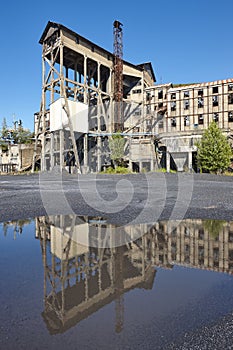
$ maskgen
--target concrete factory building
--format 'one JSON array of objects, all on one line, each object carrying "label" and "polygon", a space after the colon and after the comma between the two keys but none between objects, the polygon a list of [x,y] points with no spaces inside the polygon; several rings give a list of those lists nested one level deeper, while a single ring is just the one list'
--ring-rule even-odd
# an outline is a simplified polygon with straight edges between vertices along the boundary
[{"label": "concrete factory building", "polygon": [[[41,170],[51,170],[54,166],[64,167],[64,162],[67,152],[72,151],[80,172],[98,172],[111,163],[110,150],[108,144],[109,138],[115,133],[120,133],[125,139],[125,160],[132,170],[140,171],[144,169],[152,171],[159,167],[166,167],[169,172],[171,165],[179,171],[195,169],[196,141],[201,138],[202,132],[214,119],[225,134],[231,138],[233,122],[233,79],[218,81],[212,83],[177,86],[170,84],[155,85],[156,80],[152,65],[148,62],[137,65],[122,60],[122,23],[114,21],[114,53],[109,52],[62,25],[49,21],[39,41],[42,46],[42,95],[40,111],[35,114],[35,123],[36,143],[40,140],[42,148],[41,157]],[[34,164],[37,159],[34,154]]]}]

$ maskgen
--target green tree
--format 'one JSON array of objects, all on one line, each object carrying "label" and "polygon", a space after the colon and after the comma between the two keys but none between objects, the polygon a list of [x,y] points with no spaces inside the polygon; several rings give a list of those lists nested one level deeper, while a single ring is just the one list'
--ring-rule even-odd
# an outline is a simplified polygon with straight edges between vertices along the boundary
[{"label": "green tree", "polygon": [[7,138],[8,136],[8,132],[9,132],[6,119],[4,116],[2,123],[2,126],[0,132],[0,137],[3,138]]},{"label": "green tree", "polygon": [[223,229],[223,227],[226,222],[226,221],[223,220],[207,219],[203,221],[204,230],[205,228],[209,233],[212,238],[215,239],[219,236],[219,234]]},{"label": "green tree", "polygon": [[32,139],[34,135],[29,129],[24,129],[23,127],[19,127],[18,129],[12,131],[12,138],[14,143],[17,144],[25,144],[32,143]]},{"label": "green tree", "polygon": [[201,140],[197,145],[198,150],[197,153],[197,159],[199,168],[203,171],[214,173],[221,173],[225,171],[228,167],[230,163],[230,160],[232,156],[232,151],[230,146],[226,138],[222,133],[215,122],[212,122],[209,127],[204,133]]},{"label": "green tree", "polygon": [[119,134],[114,134],[116,135],[112,135],[112,136],[109,140],[109,146],[111,153],[110,157],[116,166],[122,166],[124,163],[124,155],[125,139]]},{"label": "green tree", "polygon": [[[8,143],[4,139],[8,138],[12,142],[15,144],[25,144],[32,143],[34,135],[29,129],[23,128],[23,126],[22,121],[14,123],[14,127],[15,128],[11,129],[7,126],[6,118],[3,118],[1,130],[0,128],[0,144],[3,145],[7,145]],[[15,125],[19,124],[18,125],[18,126]]]}]

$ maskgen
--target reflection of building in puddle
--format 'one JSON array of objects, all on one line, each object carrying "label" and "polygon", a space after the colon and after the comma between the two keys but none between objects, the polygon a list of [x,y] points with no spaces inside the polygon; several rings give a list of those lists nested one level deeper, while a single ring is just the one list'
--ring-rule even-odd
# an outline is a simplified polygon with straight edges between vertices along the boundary
[{"label": "reflection of building in puddle", "polygon": [[[51,333],[59,333],[63,332],[110,302],[115,301],[116,315],[116,332],[121,332],[123,325],[124,308],[123,299],[124,293],[134,288],[152,289],[155,273],[149,256],[146,260],[143,245],[144,237],[137,241],[119,247],[109,248],[101,248],[88,246],[93,229],[97,229],[101,236],[101,227],[105,232],[106,226],[113,232],[119,227],[112,225],[107,225],[103,220],[85,217],[53,216],[53,217],[36,219],[36,235],[40,239],[42,251],[45,276],[44,280],[45,308],[43,316],[48,328]],[[86,237],[81,239],[87,245],[80,245],[80,234]]]},{"label": "reflection of building in puddle", "polygon": [[[116,332],[122,331],[124,311],[123,300],[124,293],[134,288],[142,288],[151,289],[154,283],[155,271],[154,267],[159,266],[170,268],[175,264],[213,270],[221,272],[233,273],[233,222],[226,222],[211,220],[185,220],[178,224],[174,221],[151,224],[125,226],[123,231],[132,237],[140,237],[136,240],[118,247],[99,248],[95,246],[90,246],[91,236],[96,229],[101,240],[108,230],[111,230],[112,236],[119,233],[119,227],[109,224],[98,218],[63,216],[55,216],[47,218],[37,218],[36,223],[36,236],[40,238],[43,258],[45,276],[44,281],[45,307],[43,314],[44,319],[50,332],[55,333],[63,332],[107,304],[115,300],[116,310]],[[141,229],[141,238],[138,234]],[[79,244],[80,241],[86,244]]]}]

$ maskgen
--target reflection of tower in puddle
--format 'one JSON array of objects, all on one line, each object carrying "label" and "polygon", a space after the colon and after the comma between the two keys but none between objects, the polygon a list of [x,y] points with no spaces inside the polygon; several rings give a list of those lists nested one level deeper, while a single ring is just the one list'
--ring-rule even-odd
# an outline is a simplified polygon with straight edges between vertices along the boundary
[{"label": "reflection of tower in puddle", "polygon": [[117,333],[123,329],[124,311],[124,293],[135,288],[152,288],[155,272],[150,260],[146,259],[146,249],[142,249],[145,242],[143,237],[132,243],[122,246],[112,248],[108,247],[104,248],[89,246],[93,232],[97,230],[97,235],[102,236],[106,229],[110,230],[113,236],[117,226],[111,225],[106,225],[104,221],[98,218],[94,218],[56,215],[52,217],[38,218],[36,222],[37,230],[37,236],[40,240],[41,244],[44,268],[44,307],[43,317],[51,334],[60,333],[65,331],[101,308],[105,305],[115,301],[116,319],[115,329]]},{"label": "reflection of tower in puddle", "polygon": [[[51,333],[58,333],[63,332],[98,310],[108,303],[115,302],[116,317],[115,330],[119,332],[123,329],[124,315],[124,293],[135,288],[152,289],[155,273],[155,267],[171,268],[176,265],[228,273],[233,275],[233,222],[228,222],[212,220],[198,220],[186,219],[181,222],[171,221],[164,221],[158,222],[153,225],[147,224],[130,225],[123,227],[119,227],[109,224],[98,218],[63,216],[55,216],[47,218],[38,218],[36,222],[37,226],[37,235],[40,239],[42,251],[44,268],[44,286],[45,308],[43,316],[48,328]],[[95,248],[96,239],[104,243],[105,237],[111,237],[112,248]],[[120,246],[127,234],[133,240],[127,239],[129,243]],[[114,237],[119,245],[115,247]]]}]

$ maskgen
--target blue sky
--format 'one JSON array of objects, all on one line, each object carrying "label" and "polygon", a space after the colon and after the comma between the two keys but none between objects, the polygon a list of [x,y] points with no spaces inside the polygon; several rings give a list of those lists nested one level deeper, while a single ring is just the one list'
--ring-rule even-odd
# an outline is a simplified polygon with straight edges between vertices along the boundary
[{"label": "blue sky", "polygon": [[24,126],[33,130],[33,113],[39,110],[41,94],[41,46],[38,41],[48,21],[59,22],[106,49],[112,52],[113,44],[112,23],[116,19],[123,23],[124,35],[124,59],[136,64],[148,61],[152,62],[158,83],[181,83],[213,81],[233,77],[233,59],[232,26],[233,0],[169,0],[125,1],[119,0],[116,6],[113,2],[104,0],[94,1],[47,1],[43,0],[37,1],[3,1],[0,16],[1,44],[0,85],[0,126],[5,116],[9,126],[13,123],[13,115],[16,120],[22,119]]}]

